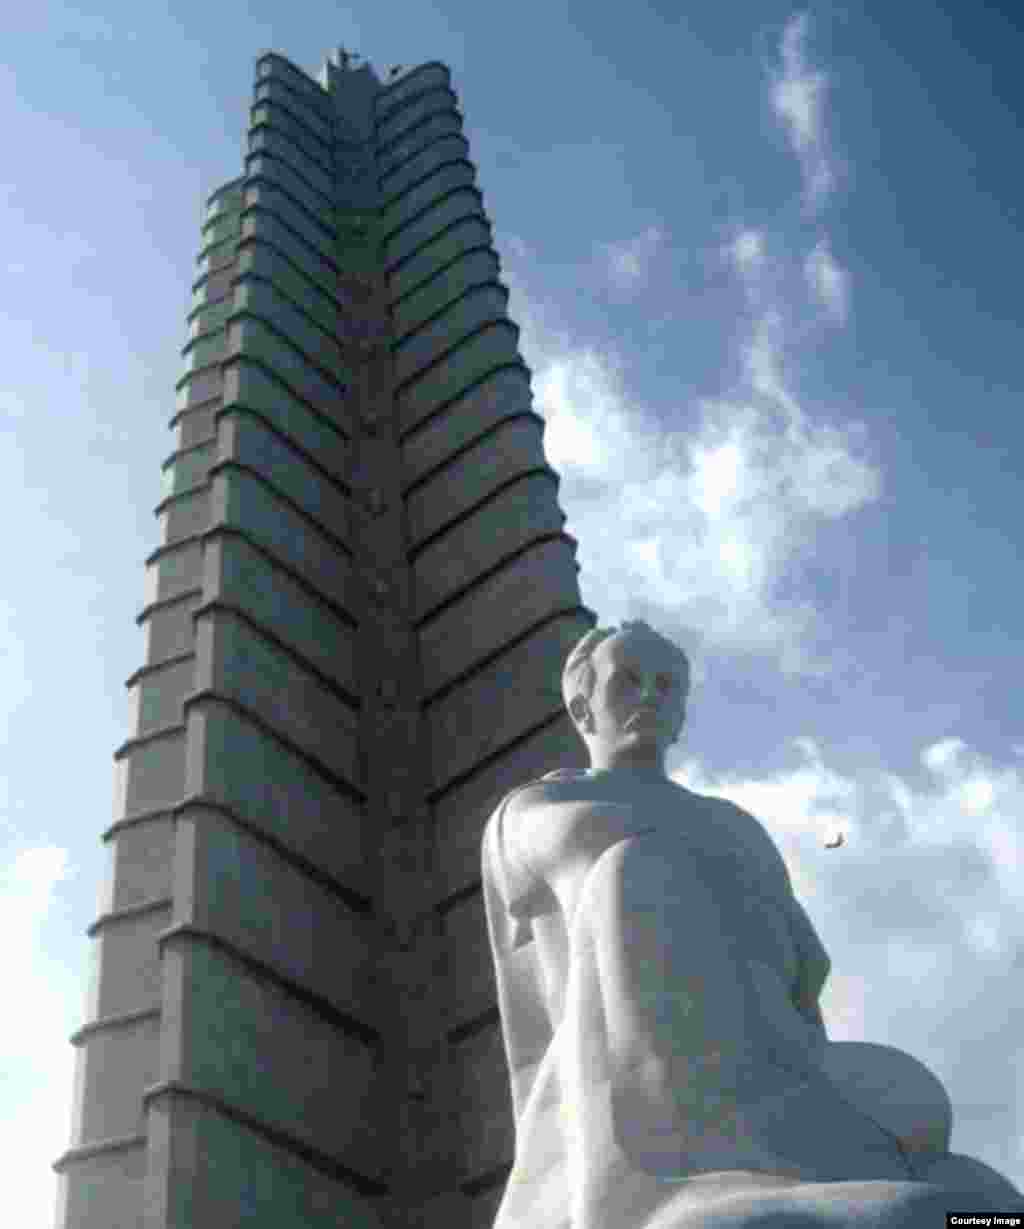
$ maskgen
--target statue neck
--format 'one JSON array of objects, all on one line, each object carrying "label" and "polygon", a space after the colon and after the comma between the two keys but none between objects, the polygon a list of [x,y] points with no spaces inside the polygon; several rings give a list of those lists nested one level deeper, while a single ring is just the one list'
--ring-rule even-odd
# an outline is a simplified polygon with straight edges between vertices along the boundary
[{"label": "statue neck", "polygon": [[659,768],[644,766],[629,766],[617,765],[612,767],[602,768],[596,768],[592,767],[584,770],[588,777],[597,779],[608,778],[616,781],[631,782],[656,783],[669,784],[669,779],[663,770]]}]

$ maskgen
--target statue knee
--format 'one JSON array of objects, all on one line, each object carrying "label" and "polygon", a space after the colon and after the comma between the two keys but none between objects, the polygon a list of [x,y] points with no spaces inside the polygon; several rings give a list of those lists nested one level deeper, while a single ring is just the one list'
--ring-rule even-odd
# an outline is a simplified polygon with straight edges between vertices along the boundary
[{"label": "statue knee", "polygon": [[918,1181],[948,1189],[975,1191],[981,1196],[999,1204],[998,1210],[1015,1211],[1024,1211],[1024,1197],[1011,1182],[990,1166],[967,1155],[947,1152],[928,1158],[915,1158],[915,1174]]}]

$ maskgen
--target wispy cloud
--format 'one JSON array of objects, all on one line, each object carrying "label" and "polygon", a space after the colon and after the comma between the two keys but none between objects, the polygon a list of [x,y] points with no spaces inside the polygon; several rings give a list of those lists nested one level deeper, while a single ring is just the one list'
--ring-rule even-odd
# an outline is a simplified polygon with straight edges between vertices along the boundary
[{"label": "wispy cloud", "polygon": [[812,293],[835,322],[842,324],[846,322],[849,302],[849,274],[834,259],[827,239],[821,239],[809,255],[805,263],[805,275]]},{"label": "wispy cloud", "polygon": [[746,279],[755,279],[762,268],[764,257],[764,238],[761,232],[751,229],[743,229],[728,246],[728,255],[736,271]]},{"label": "wispy cloud", "polygon": [[791,146],[802,167],[805,205],[813,212],[821,208],[834,186],[836,176],[829,150],[824,125],[824,104],[829,82],[826,73],[811,68],[807,62],[806,47],[810,20],[805,12],[791,17],[784,30],[780,44],[781,70],[776,72],[771,94],[772,107],[786,127]]},{"label": "wispy cloud", "polygon": [[796,401],[787,389],[782,375],[783,329],[782,317],[778,309],[769,309],[759,317],[753,329],[751,338],[745,350],[745,366],[753,391],[763,398],[781,408],[792,419],[803,417]]},{"label": "wispy cloud", "polygon": [[862,423],[851,422],[841,429],[822,423],[815,424],[786,385],[783,374],[781,324],[777,316],[769,314],[758,320],[746,357],[749,376],[754,391],[768,407],[776,407],[781,417],[780,433],[791,462],[784,475],[785,487],[791,498],[800,500],[816,515],[829,519],[840,517],[878,498],[882,489],[882,476],[876,466],[861,455],[865,432]]},{"label": "wispy cloud", "polygon": [[[842,429],[823,421],[802,404],[793,372],[800,356],[793,316],[807,307],[805,295],[790,303],[787,288],[810,278],[816,309],[841,322],[848,311],[848,277],[832,256],[827,236],[799,263],[786,255],[785,244],[760,227],[743,225],[717,255],[742,283],[749,310],[741,386],[698,404],[645,416],[627,401],[617,356],[577,343],[552,322],[552,308],[529,295],[519,273],[529,269],[532,257],[520,242],[508,241],[517,266],[508,278],[523,353],[532,368],[535,403],[546,419],[545,452],[559,473],[571,531],[578,537],[584,599],[591,583],[602,596],[602,618],[627,617],[638,600],[673,611],[673,620],[692,628],[704,645],[725,652],[756,652],[774,655],[785,674],[828,674],[832,664],[814,645],[831,643],[811,602],[798,594],[784,597],[781,582],[813,549],[817,532],[825,523],[851,514],[880,497],[883,476],[864,448],[865,431],[855,422]],[[830,184],[821,119],[825,74],[809,70],[806,60],[807,17],[790,20],[782,41],[783,74],[773,87],[773,102],[790,127],[794,145],[808,169],[808,187],[818,195]],[[642,286],[665,235],[653,227],[632,241],[602,245],[604,273],[619,287]],[[699,424],[685,435],[644,423],[672,423],[696,407]]]},{"label": "wispy cloud", "polygon": [[[785,125],[790,143],[802,167],[802,194],[805,207],[815,215],[835,187],[836,177],[824,127],[824,100],[829,80],[825,72],[809,68],[805,49],[809,26],[807,13],[793,16],[786,25],[780,44],[782,70],[771,73],[770,94],[772,108]],[[851,274],[836,261],[827,233],[822,233],[809,253],[802,260],[802,274],[819,319],[843,326],[850,312]],[[764,251],[769,238],[764,232],[743,228],[729,247],[730,263],[743,281],[751,307],[779,314],[781,304],[766,303]],[[777,236],[770,236],[780,277],[774,279],[777,287],[793,280],[790,275],[796,267],[792,257],[785,258],[785,246]],[[795,311],[799,306],[794,302],[789,305]]]},{"label": "wispy cloud", "polygon": [[617,289],[630,291],[643,288],[647,283],[653,258],[665,242],[666,234],[657,227],[649,227],[639,235],[624,241],[598,244],[598,249],[606,276]]},{"label": "wispy cloud", "polygon": [[[881,475],[860,455],[857,434],[812,422],[784,384],[779,331],[769,319],[760,323],[747,356],[751,383],[746,395],[701,402],[699,427],[684,437],[672,428],[647,428],[625,395],[618,361],[610,354],[579,345],[550,322],[547,306],[528,296],[516,271],[505,273],[512,295],[511,311],[521,327],[520,347],[533,371],[534,399],[547,424],[543,444],[550,463],[560,472],[570,531],[580,540],[581,586],[601,592],[602,619],[628,617],[637,598],[665,608],[715,648],[772,653],[787,673],[822,673],[828,666],[812,653],[817,613],[809,603],[777,597],[778,580],[799,556],[812,549],[816,527],[878,497]],[[678,417],[670,412],[658,416],[668,425]],[[753,243],[740,247],[752,260]]]}]

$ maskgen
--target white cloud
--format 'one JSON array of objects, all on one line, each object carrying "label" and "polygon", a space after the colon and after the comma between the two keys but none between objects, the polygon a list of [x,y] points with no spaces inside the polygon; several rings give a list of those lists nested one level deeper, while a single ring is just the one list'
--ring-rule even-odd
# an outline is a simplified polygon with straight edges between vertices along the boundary
[{"label": "white cloud", "polygon": [[762,266],[764,255],[764,242],[762,233],[751,229],[743,229],[729,245],[729,255],[738,273],[746,279],[755,276]]},{"label": "white cloud", "polygon": [[782,353],[782,323],[780,314],[774,310],[764,313],[756,323],[751,340],[746,349],[745,358],[746,371],[755,392],[782,409],[792,418],[800,417],[799,407],[785,386],[781,371]]},{"label": "white cloud", "polygon": [[964,807],[970,814],[976,816],[984,813],[990,809],[995,799],[994,787],[991,781],[984,778],[974,778],[965,782],[961,788],[961,800]]},{"label": "white cloud", "polygon": [[650,227],[641,234],[629,240],[598,245],[604,262],[605,274],[615,287],[621,290],[634,290],[642,288],[647,282],[652,262],[659,248],[665,243],[666,234],[657,227]]},{"label": "white cloud", "polygon": [[[932,773],[932,784],[916,788],[903,778],[872,773],[849,777],[830,768],[812,739],[793,739],[800,761],[794,769],[756,780],[711,777],[696,761],[685,762],[670,775],[688,788],[729,798],[761,819],[783,853],[797,892],[830,954],[834,966],[821,1003],[831,1039],[879,1041],[905,1050],[932,1068],[949,1090],[955,1113],[953,1149],[978,1156],[1020,1183],[1024,1155],[1018,1152],[1024,1096],[1018,1041],[1024,1030],[1019,971],[1024,945],[1024,848],[1019,817],[1024,811],[1024,773],[1018,763],[997,765],[956,738],[924,747],[920,760]],[[987,802],[981,820],[966,802],[984,784]],[[823,846],[834,831],[844,832],[845,844],[834,850]],[[905,823],[892,825],[891,803]]]},{"label": "white cloud", "polygon": [[1001,917],[996,913],[980,913],[969,921],[967,931],[970,944],[982,955],[994,955],[999,953],[1003,945],[1004,937]]},{"label": "white cloud", "polygon": [[948,779],[956,775],[957,769],[957,763],[966,749],[966,745],[960,738],[947,738],[932,745],[924,750],[921,755],[921,762],[934,773]]},{"label": "white cloud", "polygon": [[840,324],[845,323],[848,314],[849,292],[849,275],[834,259],[827,239],[821,239],[809,255],[805,263],[805,275],[812,292],[833,319]]},{"label": "white cloud", "polygon": [[823,118],[824,101],[828,86],[828,76],[809,67],[806,58],[806,44],[809,26],[808,14],[802,13],[792,17],[786,25],[780,44],[782,71],[776,74],[771,91],[771,100],[773,108],[786,127],[791,146],[800,162],[803,176],[805,202],[811,210],[819,209],[834,186],[835,176],[827,146]]},{"label": "white cloud", "polygon": [[1020,873],[1024,865],[1024,836],[1019,819],[1024,798],[1024,778],[1017,766],[999,770],[969,748],[961,738],[950,737],[928,746],[921,753],[921,762],[935,782],[935,789],[921,799],[912,813],[907,814],[908,829],[914,839],[923,844],[936,845],[958,841],[977,845],[993,863],[994,874],[1007,898],[1018,902],[1024,920],[1024,882]]},{"label": "white cloud", "polygon": [[22,850],[0,875],[0,927],[5,937],[5,977],[14,992],[8,995],[0,1026],[0,1051],[3,1055],[5,1112],[0,1122],[0,1147],[7,1161],[5,1195],[9,1222],[31,1229],[51,1226],[56,1198],[56,1178],[49,1166],[68,1145],[73,1083],[74,1054],[67,1038],[80,1016],[82,1004],[79,978],[49,957],[43,926],[51,919],[58,901],[58,886],[69,874],[66,850],[49,846]]},{"label": "white cloud", "polygon": [[874,466],[856,455],[856,447],[865,435],[863,425],[850,422],[843,431],[828,425],[813,425],[785,384],[782,367],[783,353],[781,320],[777,313],[767,313],[758,321],[746,354],[747,371],[754,391],[770,406],[780,411],[784,419],[785,455],[778,473],[779,485],[794,502],[801,503],[812,513],[829,519],[844,515],[878,498],[881,492],[881,475]]},{"label": "white cloud", "polygon": [[814,658],[812,641],[817,615],[810,604],[776,597],[778,579],[797,557],[812,549],[815,530],[823,521],[847,514],[878,496],[881,479],[872,465],[855,455],[856,433],[813,423],[785,388],[781,371],[778,332],[768,320],[751,347],[750,363],[755,397],[702,402],[700,427],[683,435],[673,428],[670,413],[661,429],[646,427],[623,393],[620,367],[610,356],[577,344],[546,319],[551,309],[525,297],[516,275],[505,274],[512,294],[511,313],[521,326],[520,347],[533,372],[534,405],[546,420],[544,446],[548,460],[561,476],[560,497],[569,519],[567,528],[578,538],[584,601],[590,586],[602,595],[602,622],[629,616],[636,599],[666,607],[708,642],[728,651],[751,650],[775,655],[786,673],[824,673],[828,665]]}]

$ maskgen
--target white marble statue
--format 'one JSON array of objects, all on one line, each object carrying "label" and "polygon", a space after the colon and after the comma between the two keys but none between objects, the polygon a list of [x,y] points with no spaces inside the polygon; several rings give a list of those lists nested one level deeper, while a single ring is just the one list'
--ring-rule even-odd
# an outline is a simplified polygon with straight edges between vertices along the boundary
[{"label": "white marble statue", "polygon": [[1024,1211],[1024,1197],[991,1167],[948,1151],[952,1112],[942,1084],[920,1062],[890,1047],[828,1041],[818,1003],[830,962],[771,839],[757,819],[725,800],[693,794],[666,777],[663,757],[684,723],[690,668],[682,651],[639,621],[585,635],[566,661],[562,695],[590,754],[590,770],[553,772],[508,794],[487,823],[482,850],[483,886],[516,1123],[516,1157],[494,1229],[750,1229],[754,1226],[840,1226],[844,1229],[942,1228],[946,1210]]}]

